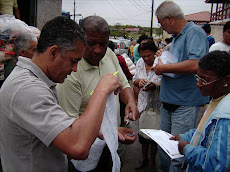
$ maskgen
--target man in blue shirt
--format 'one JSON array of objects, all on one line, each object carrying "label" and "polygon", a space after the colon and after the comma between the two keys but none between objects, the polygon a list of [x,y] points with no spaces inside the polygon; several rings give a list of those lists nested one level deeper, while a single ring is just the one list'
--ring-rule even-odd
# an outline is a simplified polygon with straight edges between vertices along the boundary
[{"label": "man in blue shirt", "polygon": [[[156,9],[156,15],[158,19],[158,22],[164,30],[173,35],[173,41],[171,46],[169,52],[178,59],[178,63],[167,64],[163,64],[160,58],[158,64],[154,68],[156,74],[160,75],[166,73],[174,73],[173,78],[165,75],[162,76],[160,98],[163,103],[161,110],[161,114],[160,129],[168,132],[174,135],[177,134],[184,133],[190,129],[196,127],[196,121],[200,108],[200,106],[208,102],[208,98],[201,95],[196,85],[196,81],[194,75],[198,69],[198,60],[208,52],[208,41],[205,32],[199,27],[192,22],[187,22],[181,9],[177,4],[172,1],[165,1]],[[160,148],[159,153],[159,171],[169,171],[170,161],[169,157]],[[157,53],[160,55],[162,51]]]}]

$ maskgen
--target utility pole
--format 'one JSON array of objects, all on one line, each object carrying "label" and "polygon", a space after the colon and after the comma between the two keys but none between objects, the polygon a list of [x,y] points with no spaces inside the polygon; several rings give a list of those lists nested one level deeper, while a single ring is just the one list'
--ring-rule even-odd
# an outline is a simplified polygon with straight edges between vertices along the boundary
[{"label": "utility pole", "polygon": [[74,1],[74,22],[75,20],[75,0]]},{"label": "utility pole", "polygon": [[150,36],[152,36],[153,22],[153,10],[154,0],[152,0],[152,10],[151,19],[151,23]]}]

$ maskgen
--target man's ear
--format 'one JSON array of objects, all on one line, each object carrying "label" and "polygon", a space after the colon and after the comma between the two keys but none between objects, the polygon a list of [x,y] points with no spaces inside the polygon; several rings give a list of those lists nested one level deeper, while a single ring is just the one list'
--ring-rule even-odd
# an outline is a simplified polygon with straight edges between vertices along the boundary
[{"label": "man's ear", "polygon": [[54,45],[50,47],[49,50],[49,55],[51,60],[55,60],[55,58],[59,55],[60,51],[59,47],[56,45]]},{"label": "man's ear", "polygon": [[230,75],[226,75],[225,78],[224,84],[226,84],[230,86]]}]

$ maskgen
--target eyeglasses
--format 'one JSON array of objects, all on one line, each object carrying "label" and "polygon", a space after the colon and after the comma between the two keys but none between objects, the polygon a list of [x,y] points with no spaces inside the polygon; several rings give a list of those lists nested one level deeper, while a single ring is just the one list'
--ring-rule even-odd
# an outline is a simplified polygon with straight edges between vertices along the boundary
[{"label": "eyeglasses", "polygon": [[158,26],[161,27],[162,25],[162,21],[163,23],[165,19],[170,17],[167,16],[163,18],[160,22],[158,20]]},{"label": "eyeglasses", "polygon": [[194,76],[198,83],[201,79],[202,82],[200,83],[204,86],[208,85],[217,81],[223,78],[223,77],[217,79],[213,81],[208,82],[204,79],[199,76],[200,75],[195,74]]}]

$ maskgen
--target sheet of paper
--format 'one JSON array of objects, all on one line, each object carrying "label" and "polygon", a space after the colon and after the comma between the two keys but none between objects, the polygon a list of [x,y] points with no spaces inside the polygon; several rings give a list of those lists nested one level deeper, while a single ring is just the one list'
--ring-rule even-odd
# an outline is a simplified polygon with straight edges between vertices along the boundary
[{"label": "sheet of paper", "polygon": [[[168,51],[163,51],[161,56],[156,58],[154,62],[153,67],[155,67],[158,62],[159,57],[160,58],[163,64],[167,64],[176,63],[178,62],[178,59],[172,54]],[[170,77],[174,77],[175,74],[171,73],[162,73],[165,75]]]},{"label": "sheet of paper", "polygon": [[166,132],[161,130],[147,129],[141,129],[141,133],[142,132],[147,135],[157,143],[170,157],[172,159],[174,159],[179,158],[184,156],[180,154],[178,150],[178,141],[169,140],[170,137],[172,137],[172,135]]}]

